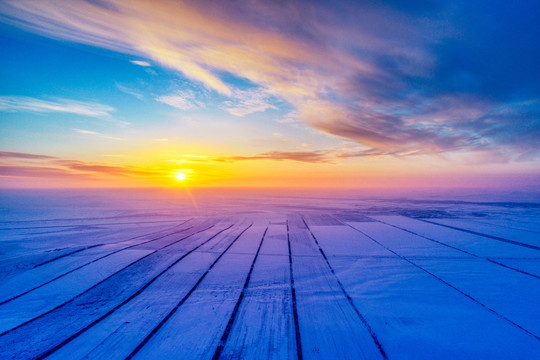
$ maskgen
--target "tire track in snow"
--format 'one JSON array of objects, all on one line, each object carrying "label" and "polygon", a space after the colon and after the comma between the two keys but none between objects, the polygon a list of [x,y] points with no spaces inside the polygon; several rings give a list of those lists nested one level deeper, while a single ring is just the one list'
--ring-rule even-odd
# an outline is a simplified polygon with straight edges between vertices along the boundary
[{"label": "tire track in snow", "polygon": [[245,295],[245,292],[249,284],[253,270],[255,264],[257,259],[265,237],[268,230],[268,225],[263,234],[255,255],[249,270],[241,292],[233,310],[223,334],[212,358],[214,360],[219,359],[224,348],[226,344],[239,309]]},{"label": "tire track in snow", "polygon": [[374,331],[369,324],[366,319],[361,313],[354,303],[351,297],[340,280],[337,276],[326,255],[324,251],[321,247],[317,239],[309,227],[302,215],[302,221],[312,237],[331,272],[336,280],[340,288],[362,323],[366,328],[371,336],[379,351],[384,359],[388,359],[388,358],[377,336]]},{"label": "tire track in snow", "polygon": [[135,349],[127,356],[125,360],[129,360],[133,358],[153,336],[157,333],[174,314],[196,289],[215,265],[222,257],[232,246],[254,223],[252,223],[247,227],[238,235],[235,238],[224,250],[214,261],[210,266],[189,291],[178,303],[160,322],[157,326],[153,328],[143,341],[139,343]]},{"label": "tire track in snow", "polygon": [[540,340],[540,337],[536,335],[510,319],[499,313],[495,310],[489,307],[475,298],[469,294],[461,290],[455,286],[444,280],[433,273],[425,269],[411,260],[407,257],[401,255],[394,251],[375,239],[364,232],[346,223],[342,223],[346,226],[348,226],[364,235],[387,250],[391,252],[400,258],[421,270],[422,271],[430,275],[439,281],[453,289],[490,312],[537,339]]}]

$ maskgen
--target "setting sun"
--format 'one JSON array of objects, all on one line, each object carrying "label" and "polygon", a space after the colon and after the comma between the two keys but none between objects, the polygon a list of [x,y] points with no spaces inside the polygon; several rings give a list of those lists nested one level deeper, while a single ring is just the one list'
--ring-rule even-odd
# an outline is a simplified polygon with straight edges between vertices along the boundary
[{"label": "setting sun", "polygon": [[186,179],[186,174],[182,172],[176,172],[178,173],[174,173],[174,177],[179,181],[182,181]]}]

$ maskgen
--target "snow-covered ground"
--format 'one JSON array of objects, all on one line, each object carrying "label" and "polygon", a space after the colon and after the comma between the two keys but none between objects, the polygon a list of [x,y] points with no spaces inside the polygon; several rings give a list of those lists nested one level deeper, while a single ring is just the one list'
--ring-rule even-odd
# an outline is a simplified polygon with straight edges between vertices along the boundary
[{"label": "snow-covered ground", "polygon": [[317,196],[239,195],[172,196],[168,194],[79,194],[6,192],[1,194],[0,249],[0,359],[50,358],[55,359],[303,359],[534,359],[540,355],[540,203],[391,199],[370,199],[352,196],[334,197]]}]

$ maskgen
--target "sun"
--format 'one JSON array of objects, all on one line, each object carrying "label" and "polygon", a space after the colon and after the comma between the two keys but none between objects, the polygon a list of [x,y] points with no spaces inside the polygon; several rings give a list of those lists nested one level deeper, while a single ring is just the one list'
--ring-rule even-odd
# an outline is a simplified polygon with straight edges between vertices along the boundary
[{"label": "sun", "polygon": [[174,172],[174,177],[179,181],[184,181],[186,178],[187,177],[185,173],[181,172],[176,172],[175,174]]}]

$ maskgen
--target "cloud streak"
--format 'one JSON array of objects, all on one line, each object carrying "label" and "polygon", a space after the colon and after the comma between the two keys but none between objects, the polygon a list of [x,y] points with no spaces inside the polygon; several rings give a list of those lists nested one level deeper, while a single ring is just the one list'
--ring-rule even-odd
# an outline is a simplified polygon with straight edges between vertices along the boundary
[{"label": "cloud streak", "polygon": [[277,107],[271,104],[269,94],[261,90],[256,90],[240,91],[242,90],[235,91],[234,96],[235,100],[226,102],[225,110],[232,115],[240,117],[257,112],[263,112],[268,109],[277,109]]},{"label": "cloud streak", "polygon": [[74,176],[75,174],[69,172],[64,169],[52,167],[38,166],[31,166],[9,165],[0,165],[0,177],[4,176],[7,177],[33,177],[44,178],[52,177],[56,178],[59,177]]},{"label": "cloud streak", "polygon": [[149,62],[140,60],[131,60],[130,62],[136,65],[143,67],[149,67],[152,65]]},{"label": "cloud streak", "polygon": [[38,160],[42,160],[55,159],[55,157],[51,156],[36,154],[27,153],[13,152],[0,152],[0,159],[21,159]]},{"label": "cloud streak", "polygon": [[289,152],[285,151],[272,151],[249,156],[239,156],[217,157],[210,157],[201,161],[209,161],[230,163],[234,162],[252,160],[263,160],[286,161],[295,161],[309,163],[327,163],[331,161],[330,154],[326,151],[293,151]]},{"label": "cloud streak", "polygon": [[337,160],[344,159],[366,157],[383,156],[404,157],[418,155],[418,152],[413,151],[409,152],[385,152],[372,148],[357,150],[359,149],[350,149],[329,148],[325,149],[301,151],[270,151],[252,155],[220,156],[205,156],[185,155],[181,161],[175,160],[175,162],[184,163],[232,163],[244,161],[271,160],[269,161],[288,161],[308,163],[335,163]]},{"label": "cloud streak", "polygon": [[119,90],[126,94],[133,96],[138,99],[141,100],[144,98],[144,95],[140,92],[136,90],[132,89],[117,83],[116,86]]},{"label": "cloud streak", "polygon": [[[0,176],[9,177],[38,177],[53,178],[66,176],[93,179],[97,177],[130,178],[148,179],[155,178],[164,178],[170,176],[170,169],[140,167],[121,164],[115,164],[96,162],[88,162],[76,160],[62,159],[51,156],[37,154],[13,152],[0,152],[0,160],[4,160],[0,167]],[[19,164],[21,159],[33,160],[33,162],[26,165]]]},{"label": "cloud streak", "polygon": [[94,173],[115,176],[123,176],[143,177],[162,176],[165,174],[161,171],[154,171],[147,169],[126,165],[115,165],[99,163],[92,163],[74,160],[56,160],[54,163],[72,171],[87,173]]},{"label": "cloud streak", "polygon": [[36,98],[21,96],[0,96],[0,111],[11,112],[28,112],[45,113],[54,112],[69,113],[79,115],[94,117],[102,117],[109,116],[115,109],[107,105],[93,102],[85,102],[67,99],[44,100]]},{"label": "cloud streak", "polygon": [[102,138],[113,140],[121,141],[124,140],[123,138],[111,136],[104,134],[99,132],[81,129],[73,129],[76,133],[86,135],[96,136]]},{"label": "cloud streak", "polygon": [[163,103],[175,108],[182,110],[190,110],[197,109],[203,107],[203,104],[195,100],[195,95],[191,92],[178,92],[171,95],[165,95],[157,97],[156,101]]}]

